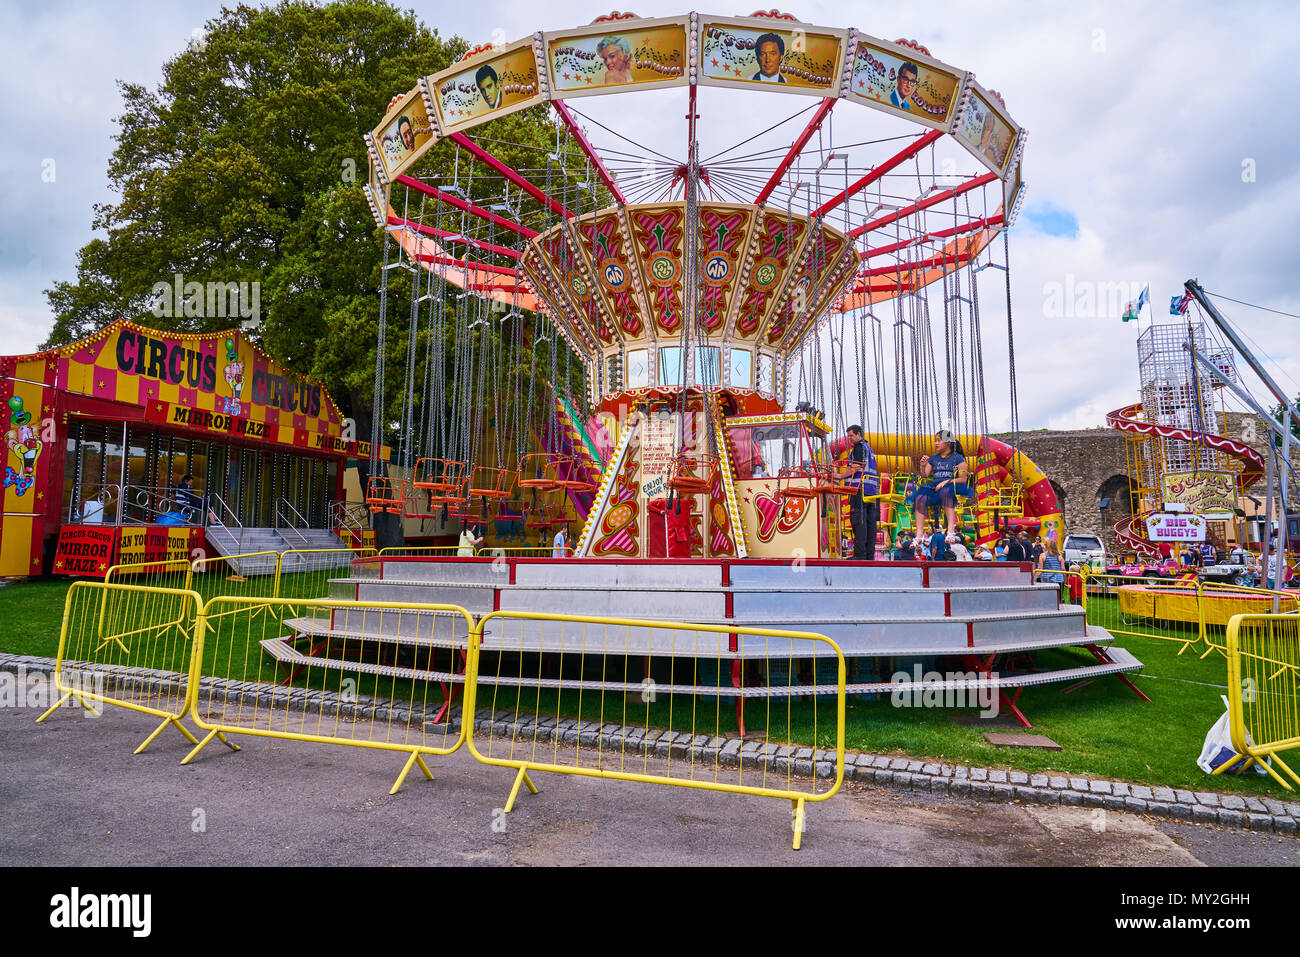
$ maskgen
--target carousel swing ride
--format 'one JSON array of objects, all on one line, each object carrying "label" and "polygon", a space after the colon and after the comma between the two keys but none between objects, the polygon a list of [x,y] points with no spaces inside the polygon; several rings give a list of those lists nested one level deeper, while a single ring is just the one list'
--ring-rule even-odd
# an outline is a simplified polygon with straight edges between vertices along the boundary
[{"label": "carousel swing ride", "polygon": [[[718,607],[683,601],[674,616],[791,623],[824,631],[858,656],[959,654],[984,676],[1005,653],[1075,645],[1093,653],[1092,667],[1039,671],[1019,684],[1136,670],[1141,665],[1108,640],[1018,566],[934,567],[844,561],[849,496],[855,489],[842,431],[859,422],[877,458],[882,546],[915,521],[907,501],[938,428],[955,432],[970,465],[972,493],[959,518],[973,540],[987,543],[1014,526],[1061,535],[1061,511],[1047,477],[1014,446],[988,437],[984,361],[986,303],[1006,318],[1013,433],[1017,429],[1007,234],[1023,199],[1021,163],[1025,140],[998,94],[914,42],[801,23],[788,14],[762,10],[749,17],[609,15],[584,26],[476,48],[398,97],[367,141],[371,167],[365,193],[384,237],[372,447],[383,439],[392,271],[411,273],[404,393],[389,474],[373,461],[365,502],[375,514],[488,525],[491,544],[573,523],[580,528],[569,560],[536,559],[555,595],[529,598],[532,610],[580,609],[585,592],[563,591],[578,582],[615,589],[619,613],[665,612],[659,595],[637,595],[637,579],[710,592]],[[550,107],[555,145],[514,148],[534,159],[511,166],[494,155],[493,120],[538,105]],[[781,591],[793,557],[822,570],[815,591],[778,610],[759,599]],[[452,176],[420,176],[421,160],[432,150],[453,151],[441,164]],[[863,591],[879,593],[875,613],[856,611]],[[463,583],[474,559],[446,559],[462,569],[444,579]],[[685,101],[684,136],[667,131]],[[423,567],[423,596],[441,578]],[[498,593],[485,609],[509,607],[510,597]]]},{"label": "carousel swing ride", "polygon": [[[1051,484],[1026,457],[987,436],[980,274],[1001,270],[993,295],[1010,297],[1007,234],[1021,200],[1020,161],[1025,139],[996,94],[908,40],[884,44],[854,30],[810,29],[787,15],[761,12],[749,18],[600,18],[588,27],[475,49],[394,102],[368,141],[372,169],[366,193],[386,236],[374,408],[385,409],[389,271],[401,267],[412,273],[404,397],[391,476],[374,461],[365,498],[370,509],[412,519],[492,523],[493,533],[519,525],[543,534],[558,524],[580,524],[575,555],[647,557],[697,557],[840,556],[847,486],[830,460],[846,450],[827,436],[862,422],[883,474],[881,530],[911,525],[906,493],[938,427],[958,433],[975,482],[962,514],[973,540],[985,543],[1015,524],[1051,534],[1061,523]],[[688,121],[680,160],[568,105],[579,97],[685,89]],[[817,96],[818,102],[732,142],[711,134],[697,96],[701,86]],[[537,166],[513,169],[490,153],[490,122],[500,116],[548,102],[555,116],[555,150],[537,149]],[[431,148],[455,150],[452,181],[432,183],[407,174]],[[625,46],[637,48],[626,75],[602,64]],[[758,50],[779,55],[776,85],[765,83]],[[833,123],[832,112],[843,99],[867,115]],[[582,366],[584,387],[574,389],[573,363]],[[418,397],[448,395],[447,407]],[[484,125],[481,142],[464,131]]]}]

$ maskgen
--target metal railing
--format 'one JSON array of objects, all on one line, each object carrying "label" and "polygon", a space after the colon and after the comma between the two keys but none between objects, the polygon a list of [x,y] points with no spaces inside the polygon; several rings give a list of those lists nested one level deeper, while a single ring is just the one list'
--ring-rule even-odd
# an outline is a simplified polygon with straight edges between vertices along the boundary
[{"label": "metal railing", "polygon": [[114,483],[102,486],[99,494],[89,499],[80,499],[82,507],[78,508],[78,500],[74,498],[69,505],[67,516],[67,524],[96,524],[117,525],[121,524],[121,511],[122,489],[121,485]]},{"label": "metal railing", "polygon": [[1182,644],[1179,654],[1195,647],[1202,658],[1215,652],[1227,654],[1226,634],[1228,622],[1233,616],[1244,613],[1296,613],[1300,608],[1300,593],[1202,581],[1192,578],[1172,578],[1148,576],[1128,576],[1084,568],[1081,572],[1082,578],[1081,591],[1087,622],[1104,628],[1111,633],[1173,641]]},{"label": "metal railing", "polygon": [[[195,590],[77,582],[68,593],[56,670],[60,700],[40,720],[65,703],[106,704],[144,712],[162,720],[139,750],[171,726],[195,745],[181,763],[191,763],[215,737],[235,749],[227,734],[392,751],[407,758],[389,793],[395,793],[414,767],[431,779],[425,757],[450,755],[464,744],[477,762],[514,771],[514,783],[502,810],[512,812],[521,786],[537,792],[529,772],[547,772],[789,801],[795,850],[802,844],[806,806],[831,799],[844,781],[846,664],[841,648],[824,634],[744,626],[511,611],[493,612],[478,620],[460,605],[248,596],[201,597]],[[733,702],[743,696],[759,702],[765,742],[743,743]],[[732,666],[749,664],[766,677],[760,685],[736,686]],[[814,688],[801,683],[796,661],[815,658]],[[207,735],[198,741],[180,719],[190,718]]]},{"label": "metal railing", "polygon": [[370,512],[364,503],[354,503],[343,500],[332,500],[328,507],[330,526],[333,530],[347,529],[362,532],[369,529],[369,518]]},{"label": "metal railing", "polygon": [[[276,501],[274,509],[274,527],[279,531],[293,531],[304,547],[310,547],[311,543],[307,536],[302,533],[301,528],[311,528],[310,522],[286,499],[282,498]],[[302,524],[295,524],[294,517]]]},{"label": "metal railing", "polygon": [[208,524],[229,527],[232,523],[227,518],[233,520],[233,525],[242,530],[244,526],[235,511],[229,507],[220,495],[213,493],[208,497],[211,499],[213,508],[211,509],[213,521]]},{"label": "metal railing", "polygon": [[118,524],[200,526],[205,524],[202,497],[176,488],[163,486],[138,486],[126,485],[118,517]]}]

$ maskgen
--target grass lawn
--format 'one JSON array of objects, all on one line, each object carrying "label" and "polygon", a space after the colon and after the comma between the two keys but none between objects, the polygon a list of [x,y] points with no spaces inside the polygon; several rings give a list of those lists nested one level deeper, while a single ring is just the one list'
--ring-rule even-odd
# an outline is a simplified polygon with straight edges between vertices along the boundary
[{"label": "grass lawn", "polygon": [[[1178,655],[1180,644],[1155,637],[1162,631],[1150,625],[1121,625],[1112,598],[1092,597],[1089,606],[1089,620],[1141,633],[1116,636],[1146,667],[1134,681],[1153,701],[1144,703],[1115,676],[1103,677],[1074,688],[1057,683],[1025,689],[1017,703],[1039,733],[1052,738],[1064,750],[1052,751],[998,748],[985,741],[985,723],[958,724],[958,710],[896,708],[887,695],[871,701],[848,700],[845,743],[849,749],[974,765],[1107,778],[1199,790],[1228,790],[1279,797],[1292,795],[1266,776],[1208,777],[1195,764],[1207,731],[1223,712],[1220,694],[1226,694],[1226,662],[1217,651],[1202,659],[1197,648]],[[499,689],[482,685],[478,706],[513,711],[518,693],[520,711],[683,730],[694,727],[697,733],[735,733],[735,706],[718,698],[661,695],[652,703],[617,694],[565,692],[561,702],[553,691]],[[0,587],[0,651],[54,657],[69,582],[50,578]],[[792,740],[820,747],[833,746],[834,708],[830,700],[788,702],[783,699],[748,699],[745,712],[747,730],[766,729],[770,741]],[[251,628],[233,619],[218,628],[205,656],[205,674],[216,673],[245,679],[280,680],[272,660],[257,651],[256,640],[284,633],[277,622],[263,618]],[[357,693],[391,698],[414,694],[418,700],[442,700],[439,688],[381,677],[359,676]],[[237,587],[244,594],[267,594],[270,578],[231,582],[220,575],[196,577],[195,587],[204,597]],[[1066,666],[1093,662],[1085,651],[1061,649],[1042,653],[1038,661]],[[294,682],[337,690],[344,673],[317,669]],[[484,674],[497,670],[493,656],[484,656]],[[303,581],[294,591],[300,594],[321,586]],[[638,661],[626,680],[640,681]]]}]

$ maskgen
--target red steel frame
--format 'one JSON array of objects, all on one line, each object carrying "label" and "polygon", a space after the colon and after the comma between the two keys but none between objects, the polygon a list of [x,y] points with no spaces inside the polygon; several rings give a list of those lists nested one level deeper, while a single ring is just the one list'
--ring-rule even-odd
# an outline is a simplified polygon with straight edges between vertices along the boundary
[{"label": "red steel frame", "polygon": [[949,238],[969,231],[1000,226],[1004,220],[1003,214],[999,213],[992,216],[978,219],[955,227],[930,232],[883,246],[866,249],[859,257],[864,260],[891,253],[934,239]]},{"label": "red steel frame", "polygon": [[586,135],[573,117],[564,102],[560,100],[551,100],[551,106],[564,122],[592,164],[602,182],[621,206],[628,206],[628,200],[616,183],[603,161],[591,145]]},{"label": "red steel frame", "polygon": [[447,138],[462,147],[491,168],[522,189],[535,199],[563,218],[570,218],[574,215],[564,206],[556,201],[517,172],[461,133],[455,133]]},{"label": "red steel frame", "polygon": [[413,221],[394,216],[388,216],[387,221],[390,226],[401,226],[423,235],[448,241],[454,243],[461,243],[471,247],[495,254],[517,259],[521,258],[521,253],[514,249],[470,238],[458,233],[422,225]]},{"label": "red steel frame", "polygon": [[539,233],[460,198],[405,175],[400,175],[395,178],[394,182],[444,202],[453,207],[472,214],[479,218],[507,229],[529,239],[536,237]]},{"label": "red steel frame", "polygon": [[427,254],[420,254],[413,257],[416,261],[452,266],[465,269],[472,272],[483,272],[508,276],[519,278],[519,271],[510,268],[476,261]]},{"label": "red steel frame", "polygon": [[814,211],[813,218],[819,218],[870,185],[938,139],[943,135],[942,131],[936,129],[928,132],[889,159],[885,161]]},{"label": "red steel frame", "polygon": [[[813,135],[816,133],[839,100],[835,98],[824,98],[805,128],[795,140],[786,154],[754,201],[756,205],[763,205],[788,171]],[[694,98],[695,88],[691,87],[692,115],[694,112]]]},{"label": "red steel frame", "polygon": [[941,192],[927,199],[921,200],[855,228],[848,233],[850,239],[856,239],[866,233],[890,224],[911,214],[922,211],[998,179],[997,173],[990,172],[973,179],[964,184]]}]

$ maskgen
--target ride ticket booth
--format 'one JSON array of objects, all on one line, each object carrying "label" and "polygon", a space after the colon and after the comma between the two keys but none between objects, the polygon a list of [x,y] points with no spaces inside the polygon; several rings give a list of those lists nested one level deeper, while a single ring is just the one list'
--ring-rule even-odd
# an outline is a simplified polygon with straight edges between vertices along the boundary
[{"label": "ride ticket booth", "polygon": [[348,459],[370,456],[369,443],[357,442],[325,388],[274,362],[238,329],[198,336],[163,332],[120,320],[79,342],[45,352],[0,358],[0,410],[5,416],[5,473],[0,530],[0,577],[48,573],[100,577],[115,563],[187,558],[205,544],[209,527],[331,529],[343,492],[343,475]]}]

